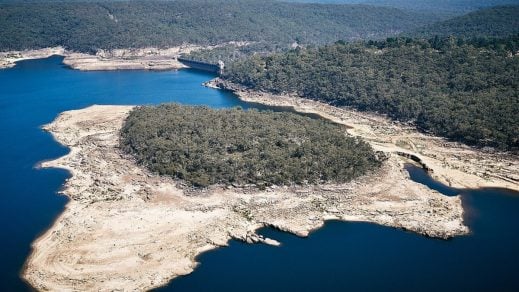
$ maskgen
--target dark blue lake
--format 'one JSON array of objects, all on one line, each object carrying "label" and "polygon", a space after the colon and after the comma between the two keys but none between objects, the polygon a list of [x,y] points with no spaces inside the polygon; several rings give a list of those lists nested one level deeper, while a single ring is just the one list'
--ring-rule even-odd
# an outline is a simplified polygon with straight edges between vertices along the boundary
[{"label": "dark blue lake", "polygon": [[[519,291],[519,194],[503,190],[487,190],[461,191],[467,213],[466,220],[474,233],[446,241],[427,238],[399,230],[365,223],[328,222],[324,227],[304,239],[270,229],[262,229],[263,234],[281,241],[283,246],[249,245],[234,241],[230,241],[230,247],[209,252],[198,257],[201,264],[192,274],[175,280],[160,291],[197,291],[238,290],[261,291],[269,290],[316,291],[372,290],[397,291],[436,290]],[[0,291],[25,291],[30,289],[19,279],[19,273],[30,250],[30,243],[49,226],[66,204],[66,198],[56,194],[69,173],[56,169],[34,169],[38,162],[64,155],[68,150],[56,143],[49,134],[42,131],[40,126],[51,121],[62,111],[81,108],[94,104],[155,104],[169,102],[207,105],[213,107],[258,107],[240,101],[230,93],[202,87],[201,83],[211,78],[208,74],[190,70],[174,72],[123,71],[109,72],[82,72],[68,69],[62,65],[60,56],[46,59],[20,62],[15,68],[0,71],[0,219],[3,223],[1,242]],[[409,167],[413,178],[451,196],[457,192],[433,181],[418,168]]]}]

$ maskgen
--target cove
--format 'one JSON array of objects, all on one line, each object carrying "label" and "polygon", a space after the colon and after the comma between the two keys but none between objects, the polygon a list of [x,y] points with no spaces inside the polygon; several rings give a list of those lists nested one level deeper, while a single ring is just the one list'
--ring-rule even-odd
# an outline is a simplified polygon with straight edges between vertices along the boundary
[{"label": "cove", "polygon": [[519,279],[517,273],[519,266],[519,194],[511,191],[494,189],[468,190],[454,190],[433,180],[419,167],[408,165],[407,169],[414,180],[451,196],[461,192],[466,212],[465,219],[473,232],[469,235],[446,240],[432,239],[409,232],[368,223],[330,221],[304,239],[269,228],[262,229],[261,234],[282,242],[280,248],[260,244],[252,245],[232,240],[229,246],[202,254],[198,259],[200,266],[191,274],[172,281],[168,286],[155,291],[351,291],[519,291]]},{"label": "cove", "polygon": [[[174,280],[160,291],[254,290],[412,290],[517,290],[519,286],[515,274],[519,264],[518,195],[506,190],[488,190],[462,191],[468,223],[474,234],[447,241],[430,239],[400,230],[363,223],[328,222],[324,227],[304,239],[270,229],[263,229],[261,233],[284,243],[281,247],[249,245],[231,240],[229,247],[206,253],[199,257],[201,264],[193,274]],[[156,104],[166,102],[177,102],[185,104],[201,104],[216,108],[238,106],[245,108],[274,109],[242,102],[231,93],[202,87],[201,83],[210,79],[212,75],[190,70],[159,72],[138,71],[86,72],[71,70],[63,66],[61,56],[45,59],[20,62],[14,68],[0,71],[0,125],[1,129],[0,158],[2,165],[0,176],[0,208],[3,225],[0,291],[25,291],[30,289],[19,278],[19,272],[30,250],[30,243],[52,224],[52,220],[62,211],[66,201],[65,196],[55,195],[69,174],[60,169],[36,169],[37,162],[65,155],[68,150],[55,142],[49,134],[42,131],[40,126],[51,121],[62,111],[81,108],[94,104]],[[418,169],[409,168],[414,180],[429,184],[434,183]],[[433,186],[448,195],[455,191],[440,185]]]}]

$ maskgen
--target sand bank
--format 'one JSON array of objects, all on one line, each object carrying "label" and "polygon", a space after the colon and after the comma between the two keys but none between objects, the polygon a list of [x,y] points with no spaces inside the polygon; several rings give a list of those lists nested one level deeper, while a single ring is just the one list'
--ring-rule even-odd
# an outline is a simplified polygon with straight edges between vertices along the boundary
[{"label": "sand bank", "polygon": [[459,143],[451,142],[439,137],[424,134],[420,132],[412,125],[405,125],[391,120],[380,115],[364,113],[349,109],[336,107],[320,102],[302,98],[295,95],[273,95],[269,93],[253,91],[217,78],[205,84],[211,87],[227,89],[232,91],[245,101],[274,106],[289,106],[300,112],[317,114],[336,123],[347,125],[349,134],[361,137],[370,143],[375,150],[412,157],[418,160],[429,169],[430,174],[437,180],[455,188],[476,188],[487,187],[506,188],[519,191],[519,160],[517,156],[506,153],[497,152],[490,149],[484,150],[478,149]]},{"label": "sand bank", "polygon": [[63,63],[74,69],[86,71],[115,70],[175,70],[187,67],[177,60],[180,55],[190,53],[191,51],[203,49],[211,49],[230,44],[238,46],[243,46],[249,44],[249,42],[230,42],[212,46],[186,45],[161,49],[151,47],[147,48],[100,50],[95,54],[87,54],[70,51],[60,47],[21,51],[0,52],[0,69],[13,67],[19,61],[31,59],[37,59],[46,58],[55,55],[59,55],[64,56]]},{"label": "sand bank", "polygon": [[26,60],[31,59],[36,59],[47,58],[53,55],[62,55],[66,54],[65,48],[60,47],[55,47],[51,48],[48,48],[33,50],[16,51],[4,52],[0,52],[0,69],[14,67],[18,61]]},{"label": "sand bank", "polygon": [[201,253],[225,244],[233,238],[251,243],[258,242],[277,244],[274,240],[262,238],[254,232],[262,226],[271,226],[302,236],[319,227],[328,219],[371,222],[413,231],[428,236],[446,238],[467,233],[468,229],[463,223],[460,197],[447,197],[410,180],[406,171],[402,169],[402,157],[391,154],[380,170],[347,184],[304,187],[274,187],[261,191],[237,188],[214,187],[202,192],[186,192],[172,179],[153,175],[137,165],[118,149],[119,130],[132,107],[118,106],[94,106],[79,110],[64,112],[52,123],[44,127],[61,143],[71,148],[70,154],[56,160],[43,163],[42,167],[56,167],[68,169],[72,174],[62,192],[71,198],[63,214],[58,218],[50,229],[33,243],[33,249],[22,275],[37,290],[144,290],[163,285],[178,276],[190,273],[197,265],[195,257]]},{"label": "sand bank", "polygon": [[74,69],[85,71],[114,70],[173,70],[187,68],[176,59],[183,53],[187,53],[202,47],[196,46],[184,46],[165,49],[149,48],[133,49],[101,50],[94,55],[79,53],[66,53],[63,63]]}]

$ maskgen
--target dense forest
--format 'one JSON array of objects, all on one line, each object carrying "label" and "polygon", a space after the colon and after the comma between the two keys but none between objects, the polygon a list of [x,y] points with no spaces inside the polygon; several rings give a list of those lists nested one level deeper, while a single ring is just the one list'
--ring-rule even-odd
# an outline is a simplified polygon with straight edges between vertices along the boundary
[{"label": "dense forest", "polygon": [[395,7],[395,8],[412,10],[433,12],[434,13],[461,14],[487,7],[503,5],[509,5],[518,4],[517,0],[283,0],[290,2],[315,3],[324,3],[328,4],[332,3],[337,4],[367,4],[380,6]]},{"label": "dense forest", "polygon": [[275,93],[294,92],[303,97],[326,102],[338,106],[350,106],[360,110],[384,113],[397,120],[415,123],[417,127],[429,132],[474,145],[496,147],[500,149],[519,150],[519,59],[517,55],[519,48],[519,35],[503,39],[476,39],[469,41],[452,37],[427,40],[415,40],[408,38],[391,38],[384,41],[357,42],[349,44],[341,42],[316,49],[296,49],[285,53],[264,57],[255,56],[227,67],[224,78],[251,88]]},{"label": "dense forest", "polygon": [[[364,4],[378,6],[390,7],[407,10],[422,11],[452,15],[455,14],[461,14],[487,7],[503,5],[510,5],[517,4],[517,0],[276,0],[282,2],[310,3],[333,4]],[[42,0],[38,1],[34,0],[0,0],[0,3],[23,3],[46,2],[117,2],[140,1],[138,0]],[[164,1],[178,1],[176,0],[161,0]]]},{"label": "dense forest", "polygon": [[412,36],[427,37],[436,36],[447,36],[452,35],[460,37],[507,37],[511,35],[519,33],[519,6],[499,6],[480,10],[444,21],[426,26],[418,29],[414,32],[407,34]]},{"label": "dense forest", "polygon": [[160,47],[180,45],[184,43],[203,44],[213,44],[231,41],[241,41],[264,42],[287,45],[295,42],[307,44],[322,44],[340,39],[351,40],[384,38],[435,21],[436,17],[418,13],[404,12],[393,8],[375,7],[360,5],[333,5],[288,3],[269,0],[179,0],[173,1],[87,2],[18,3],[0,4],[0,51],[60,46],[83,52],[94,52],[98,49],[127,48],[155,46]]},{"label": "dense forest", "polygon": [[260,187],[271,185],[310,184],[325,182],[346,182],[380,166],[380,162],[369,145],[361,140],[346,135],[344,129],[337,125],[323,120],[313,119],[293,113],[234,109],[216,110],[205,107],[182,106],[175,104],[168,104],[155,107],[138,107],[131,112],[121,131],[121,148],[134,156],[138,163],[157,173],[181,179],[196,187],[205,187],[212,184],[253,185]]},{"label": "dense forest", "polygon": [[243,45],[232,43],[222,45],[216,48],[210,48],[191,51],[190,53],[182,55],[183,58],[216,64],[218,61],[222,61],[226,64],[247,58],[253,55],[258,55],[265,56],[274,53],[284,52],[290,50],[293,46],[297,46],[296,42],[290,45],[285,44],[273,43],[263,41],[261,42],[254,42]]},{"label": "dense forest", "polygon": [[[448,36],[452,35],[468,39],[478,38],[483,40],[487,38],[506,37],[519,33],[519,6],[502,6],[487,9],[483,9],[460,17],[456,17],[446,21],[442,21],[419,28],[404,32],[399,36],[408,37],[431,38],[435,36]],[[276,44],[265,42],[257,42],[244,46],[238,46],[230,44],[213,50],[208,49],[204,50],[195,51],[183,57],[214,63],[222,59],[226,63],[245,58],[254,54],[267,55],[276,52],[281,52],[289,50],[290,46]]]}]

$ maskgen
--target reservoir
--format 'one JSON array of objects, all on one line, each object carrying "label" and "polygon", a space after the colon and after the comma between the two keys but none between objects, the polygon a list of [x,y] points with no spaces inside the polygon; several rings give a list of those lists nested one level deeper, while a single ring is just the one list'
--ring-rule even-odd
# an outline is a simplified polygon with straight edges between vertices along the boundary
[{"label": "reservoir", "polygon": [[[271,229],[263,229],[261,233],[281,242],[283,246],[251,245],[231,240],[230,246],[205,253],[199,257],[200,266],[190,275],[176,279],[161,291],[215,291],[219,290],[282,291],[364,291],[368,290],[401,291],[427,290],[519,291],[519,194],[510,191],[493,189],[475,190],[453,190],[432,180],[420,169],[410,166],[408,169],[413,179],[430,186],[447,195],[462,193],[466,215],[465,219],[472,231],[471,235],[455,238],[447,241],[428,238],[400,230],[366,223],[330,222],[304,239]],[[58,169],[37,169],[38,162],[65,155],[68,150],[54,141],[50,135],[39,128],[50,122],[62,111],[82,108],[94,104],[118,104],[125,105],[158,104],[168,102],[203,105],[217,108],[237,106],[264,109],[268,108],[242,102],[231,93],[204,87],[200,84],[210,79],[212,75],[192,70],[156,72],[142,71],[84,72],[69,69],[62,65],[62,57],[52,57],[45,59],[20,62],[15,68],[0,70],[0,193],[0,218],[3,224],[1,242],[0,291],[29,291],[18,275],[30,250],[30,243],[52,224],[53,219],[64,209],[67,199],[57,193],[69,175],[66,171]]]}]

